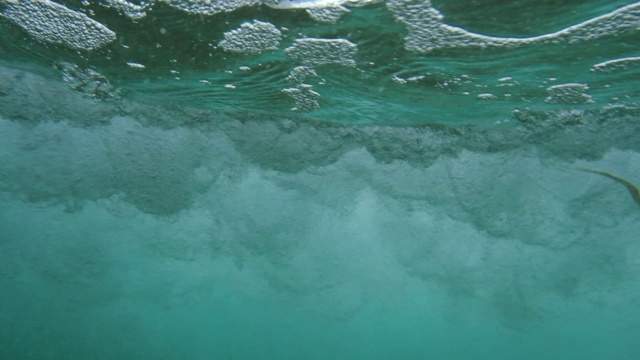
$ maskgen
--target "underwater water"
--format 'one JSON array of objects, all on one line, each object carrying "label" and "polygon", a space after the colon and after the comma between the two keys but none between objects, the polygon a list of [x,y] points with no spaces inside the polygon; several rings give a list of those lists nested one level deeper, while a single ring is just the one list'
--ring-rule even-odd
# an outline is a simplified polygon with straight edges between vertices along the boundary
[{"label": "underwater water", "polygon": [[0,359],[640,359],[640,173],[640,3],[631,1],[359,0],[135,0],[0,0]]}]

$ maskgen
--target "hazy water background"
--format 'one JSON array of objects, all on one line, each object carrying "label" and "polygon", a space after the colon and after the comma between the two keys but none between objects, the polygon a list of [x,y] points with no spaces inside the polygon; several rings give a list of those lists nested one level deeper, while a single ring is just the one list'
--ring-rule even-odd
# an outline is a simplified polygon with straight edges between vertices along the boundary
[{"label": "hazy water background", "polygon": [[0,0],[0,359],[638,359],[640,353],[640,208],[623,185],[577,168],[599,169],[640,185],[640,110],[638,106],[640,4],[629,1],[357,1],[346,2],[302,1],[155,1],[151,2]]}]

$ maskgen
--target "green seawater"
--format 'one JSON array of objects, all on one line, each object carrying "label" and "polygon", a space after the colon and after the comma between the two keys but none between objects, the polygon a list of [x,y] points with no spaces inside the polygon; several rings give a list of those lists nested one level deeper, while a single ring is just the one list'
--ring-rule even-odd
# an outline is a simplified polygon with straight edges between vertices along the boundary
[{"label": "green seawater", "polygon": [[0,0],[0,359],[549,359],[640,360],[640,205],[633,195],[640,183],[640,4],[632,1],[480,0],[281,0],[134,0]]}]

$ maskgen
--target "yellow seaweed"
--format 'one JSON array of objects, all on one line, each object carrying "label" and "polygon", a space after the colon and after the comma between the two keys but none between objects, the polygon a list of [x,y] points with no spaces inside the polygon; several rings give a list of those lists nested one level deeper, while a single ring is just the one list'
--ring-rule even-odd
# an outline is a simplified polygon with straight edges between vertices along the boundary
[{"label": "yellow seaweed", "polygon": [[592,173],[598,174],[612,179],[625,186],[633,198],[636,203],[640,206],[640,189],[635,185],[629,181],[607,172],[592,169],[584,168],[578,168],[579,170]]}]

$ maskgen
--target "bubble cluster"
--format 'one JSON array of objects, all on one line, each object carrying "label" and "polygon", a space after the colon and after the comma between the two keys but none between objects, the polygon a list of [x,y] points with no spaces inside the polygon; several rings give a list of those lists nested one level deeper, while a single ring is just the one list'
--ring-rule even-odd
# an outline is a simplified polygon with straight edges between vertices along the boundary
[{"label": "bubble cluster", "polygon": [[90,97],[98,99],[103,99],[116,96],[116,87],[112,85],[106,77],[93,68],[86,68],[84,69],[75,64],[64,62],[56,64],[56,68],[62,72],[64,83],[70,88]]},{"label": "bubble cluster", "polygon": [[139,69],[144,69],[147,67],[144,65],[139,63],[131,62],[127,62],[127,64],[130,68]]},{"label": "bubble cluster", "polygon": [[376,3],[382,2],[384,0],[262,0],[262,3],[270,7],[278,9],[310,9],[333,8],[338,7],[341,5],[347,5],[353,7],[361,7]]},{"label": "bubble cluster", "polygon": [[305,84],[301,84],[296,87],[283,89],[283,92],[293,98],[296,104],[291,110],[298,112],[309,112],[318,109],[320,106],[318,100],[320,94],[312,89],[312,85]]},{"label": "bubble cluster", "polygon": [[4,2],[4,8],[0,14],[15,23],[36,39],[43,42],[63,45],[76,50],[93,50],[104,46],[116,40],[116,34],[105,26],[83,14],[48,0],[11,0]]},{"label": "bubble cluster", "polygon": [[549,96],[544,100],[548,103],[559,104],[578,104],[593,103],[594,101],[590,95],[586,93],[589,88],[586,84],[574,83],[570,83],[566,84],[561,84],[552,86],[547,89]]},{"label": "bubble cluster", "polygon": [[256,20],[242,24],[240,28],[228,31],[224,33],[224,39],[218,44],[226,51],[249,54],[257,54],[271,50],[277,50],[281,42],[282,34],[275,26],[270,23]]},{"label": "bubble cluster", "polygon": [[131,19],[141,19],[147,15],[147,10],[150,6],[156,2],[156,0],[153,0],[149,2],[138,5],[125,0],[105,0],[105,6],[110,7],[116,9]]},{"label": "bubble cluster", "polygon": [[303,66],[295,66],[291,71],[287,77],[286,80],[290,82],[298,83],[302,83],[309,77],[317,77],[318,75],[313,67]]},{"label": "bubble cluster", "polygon": [[350,11],[342,6],[334,6],[336,7],[316,8],[310,8],[305,11],[311,16],[311,18],[319,22],[326,23],[335,23],[346,13]]},{"label": "bubble cluster", "polygon": [[285,53],[292,59],[302,64],[316,66],[332,64],[354,67],[357,64],[353,58],[357,51],[357,45],[345,39],[331,39],[309,38],[303,38],[301,39],[296,39],[293,45],[285,50]]},{"label": "bubble cluster", "polygon": [[302,8],[306,9],[313,8],[320,8],[333,7],[338,6],[348,1],[349,0],[263,0],[262,2],[266,5],[273,8],[282,9],[291,9]]},{"label": "bubble cluster", "polygon": [[593,65],[591,70],[595,72],[602,73],[611,73],[615,72],[624,71],[631,68],[636,68],[640,67],[640,57],[630,57],[626,58],[623,58],[611,60]]},{"label": "bubble cluster", "polygon": [[211,15],[223,12],[229,12],[241,7],[255,5],[261,3],[257,0],[208,0],[204,1],[200,0],[158,0],[185,12],[203,15]]},{"label": "bubble cluster", "polygon": [[444,17],[432,4],[431,0],[415,0],[411,1],[399,0],[388,0],[387,5],[398,20],[406,25],[409,33],[405,38],[405,47],[409,50],[424,53],[440,49],[466,47],[498,47],[507,48],[525,45],[563,42],[572,43],[590,40],[613,35],[625,31],[637,29],[640,24],[640,3],[631,4],[612,12],[566,28],[557,32],[526,38],[496,37],[473,33],[462,28],[449,25],[444,22]]}]

